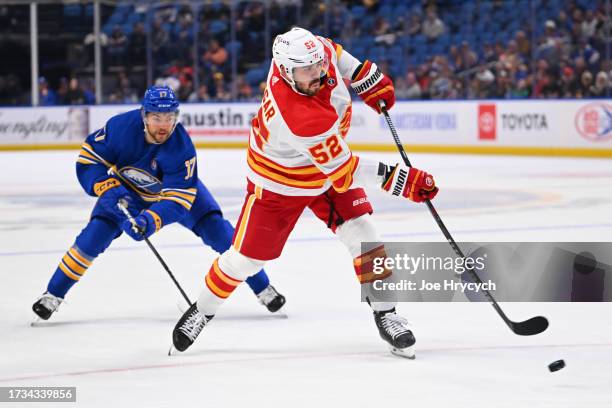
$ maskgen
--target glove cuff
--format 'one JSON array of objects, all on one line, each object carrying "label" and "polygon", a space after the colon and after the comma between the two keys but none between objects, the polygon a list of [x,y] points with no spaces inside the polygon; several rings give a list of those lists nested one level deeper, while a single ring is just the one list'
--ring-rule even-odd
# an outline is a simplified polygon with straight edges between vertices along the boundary
[{"label": "glove cuff", "polygon": [[390,166],[386,169],[389,171],[386,176],[385,180],[382,185],[382,189],[388,192],[392,195],[397,196],[403,195],[405,189],[408,181],[410,172],[410,168],[404,166],[398,165],[394,166]]},{"label": "glove cuff", "polygon": [[354,82],[350,85],[356,93],[360,95],[367,91],[371,89],[383,79],[383,75],[382,73],[375,63],[373,63],[368,60],[366,60],[361,66],[357,68]]},{"label": "glove cuff", "polygon": [[151,229],[155,228],[154,229],[151,233],[152,233],[156,232],[160,230],[162,226],[162,222],[161,218],[158,214],[153,211],[152,212],[150,209],[146,209],[143,214],[147,220],[147,229],[151,228]]},{"label": "glove cuff", "polygon": [[120,187],[121,185],[120,181],[117,179],[112,177],[96,183],[95,183],[93,187],[93,191],[96,196],[100,196],[109,190],[116,187]]}]

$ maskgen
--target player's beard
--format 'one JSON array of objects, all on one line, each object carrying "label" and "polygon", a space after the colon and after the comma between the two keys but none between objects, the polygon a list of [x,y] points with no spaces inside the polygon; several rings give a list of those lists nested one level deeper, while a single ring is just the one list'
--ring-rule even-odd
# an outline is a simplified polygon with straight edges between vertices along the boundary
[{"label": "player's beard", "polygon": [[159,129],[154,136],[154,139],[157,141],[155,142],[161,143],[165,142],[168,139],[169,135],[169,131],[164,129]]},{"label": "player's beard", "polygon": [[305,90],[301,88],[302,87],[296,86],[299,91],[309,96],[313,96],[317,94],[320,89],[321,85],[321,81],[320,79],[316,79],[309,82]]},{"label": "player's beard", "polygon": [[167,141],[170,136],[170,129],[158,129],[154,132],[152,132],[147,128],[146,130],[149,137],[152,142],[156,144],[162,144]]}]

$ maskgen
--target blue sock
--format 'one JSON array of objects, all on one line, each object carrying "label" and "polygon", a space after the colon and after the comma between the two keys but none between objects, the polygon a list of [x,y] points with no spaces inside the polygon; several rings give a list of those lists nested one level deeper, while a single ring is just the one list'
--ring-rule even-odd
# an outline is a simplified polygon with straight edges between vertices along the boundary
[{"label": "blue sock", "polygon": [[94,259],[108,247],[113,240],[121,234],[121,231],[116,224],[104,218],[94,217],[77,237],[74,245],[66,252],[48,283],[47,291],[55,296],[64,298],[73,285],[78,282],[83,275],[91,265]]},{"label": "blue sock", "polygon": [[265,289],[270,284],[269,279],[267,275],[263,269],[256,274],[246,279],[246,282],[252,290],[256,295]]},{"label": "blue sock", "polygon": [[51,279],[48,284],[46,291],[57,297],[64,298],[66,294],[69,290],[77,281],[70,278],[58,267],[55,271]]}]

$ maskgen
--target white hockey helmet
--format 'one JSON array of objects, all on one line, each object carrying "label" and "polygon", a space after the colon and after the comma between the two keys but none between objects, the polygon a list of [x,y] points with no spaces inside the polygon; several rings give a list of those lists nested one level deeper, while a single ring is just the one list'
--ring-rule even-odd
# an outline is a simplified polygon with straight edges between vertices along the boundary
[{"label": "white hockey helmet", "polygon": [[323,44],[310,31],[297,27],[293,27],[290,31],[278,35],[275,39],[272,49],[274,62],[280,71],[283,78],[296,92],[303,93],[296,89],[296,82],[309,82],[315,79],[320,79],[326,75],[329,65],[329,61],[325,53]]}]

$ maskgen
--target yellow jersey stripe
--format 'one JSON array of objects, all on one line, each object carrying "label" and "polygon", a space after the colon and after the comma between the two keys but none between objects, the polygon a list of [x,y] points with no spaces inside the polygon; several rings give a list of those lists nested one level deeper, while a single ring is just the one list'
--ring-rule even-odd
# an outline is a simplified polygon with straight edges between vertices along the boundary
[{"label": "yellow jersey stripe", "polygon": [[192,203],[179,197],[173,197],[164,196],[160,197],[160,200],[166,200],[173,201],[181,205],[188,210],[190,210],[192,206]]},{"label": "yellow jersey stripe", "polygon": [[249,156],[247,160],[249,165],[253,171],[261,175],[274,181],[278,181],[281,183],[286,184],[290,186],[301,187],[309,187],[314,188],[321,187],[325,186],[326,178],[320,180],[310,181],[300,181],[288,178],[271,172],[255,163]]},{"label": "yellow jersey stripe", "polygon": [[343,193],[349,190],[352,184],[353,180],[352,176],[349,172],[346,176],[344,184],[342,186],[338,186],[334,184],[333,186],[336,191],[340,193]]},{"label": "yellow jersey stripe", "polygon": [[98,136],[95,136],[94,139],[97,142],[104,140],[106,136],[105,129],[101,129],[98,133],[99,133]]},{"label": "yellow jersey stripe", "polygon": [[113,165],[107,161],[95,152],[95,151],[87,142],[83,143],[82,148],[83,149],[87,152],[92,155],[101,162],[109,167],[113,167]]},{"label": "yellow jersey stripe", "polygon": [[307,168],[297,169],[293,169],[289,167],[285,167],[275,163],[261,156],[256,156],[252,151],[249,157],[253,159],[253,161],[259,165],[261,164],[288,174],[303,175],[322,174],[320,170],[316,166],[312,165]]},{"label": "yellow jersey stripe", "polygon": [[197,193],[197,189],[195,188],[184,189],[172,188],[166,188],[162,189],[162,192],[177,192],[186,194],[190,194],[195,196]]},{"label": "yellow jersey stripe", "polygon": [[190,195],[182,193],[174,192],[169,192],[167,191],[163,193],[164,198],[165,197],[179,197],[189,201],[192,205],[195,200],[195,195]]},{"label": "yellow jersey stripe", "polygon": [[97,158],[86,150],[82,148],[79,153],[81,157],[91,159],[97,162],[100,162]]},{"label": "yellow jersey stripe", "polygon": [[256,199],[256,195],[252,194],[248,198],[238,231],[234,244],[235,249],[240,250],[249,219],[251,210],[254,203]]},{"label": "yellow jersey stripe", "polygon": [[80,157],[77,159],[77,163],[85,164],[88,165],[95,164],[99,164],[101,163],[91,160]]},{"label": "yellow jersey stripe", "polygon": [[339,179],[354,169],[355,165],[357,159],[356,156],[351,156],[351,158],[344,163],[335,170],[328,176],[331,181],[335,181]]},{"label": "yellow jersey stripe", "polygon": [[339,59],[343,51],[343,47],[341,45],[337,44],[335,44],[335,48],[337,56],[338,60]]}]

